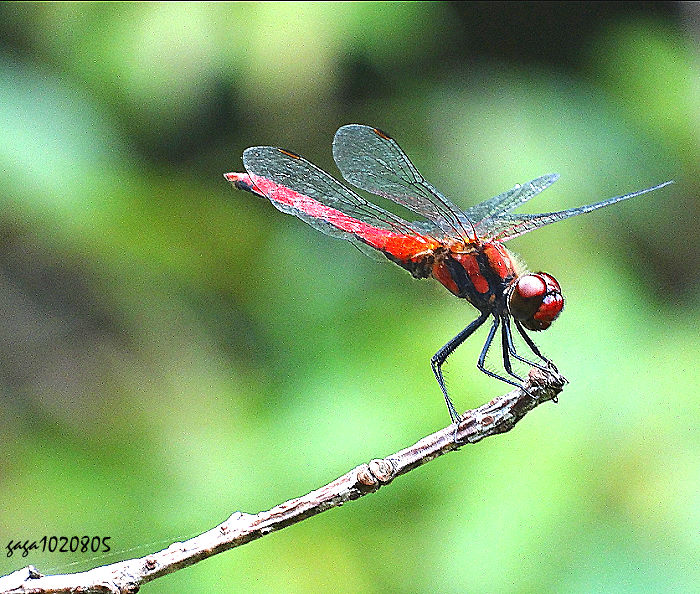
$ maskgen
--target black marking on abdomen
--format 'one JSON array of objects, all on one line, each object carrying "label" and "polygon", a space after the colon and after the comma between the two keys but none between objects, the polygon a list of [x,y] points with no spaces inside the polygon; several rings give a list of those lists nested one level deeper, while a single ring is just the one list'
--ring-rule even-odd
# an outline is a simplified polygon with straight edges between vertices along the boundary
[{"label": "black marking on abdomen", "polygon": [[[431,276],[434,259],[433,255],[425,257],[418,261],[406,260],[401,260],[385,250],[378,250],[382,253],[391,261],[410,272],[414,278],[427,278]],[[362,239],[358,237],[362,242],[368,243]]]}]

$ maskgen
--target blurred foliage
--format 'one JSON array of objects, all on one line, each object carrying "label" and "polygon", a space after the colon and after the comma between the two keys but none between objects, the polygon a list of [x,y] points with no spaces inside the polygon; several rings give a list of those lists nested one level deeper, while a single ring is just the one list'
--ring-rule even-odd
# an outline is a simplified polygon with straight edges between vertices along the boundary
[{"label": "blurred foliage", "polygon": [[[253,513],[317,487],[357,464],[405,446],[448,421],[427,360],[476,313],[434,283],[414,281],[397,267],[377,265],[343,242],[334,241],[223,182],[222,172],[241,169],[241,152],[252,144],[287,146],[332,171],[331,139],[338,126],[356,121],[392,132],[427,177],[465,207],[543,173],[557,171],[562,179],[527,208],[543,211],[578,205],[674,179],[673,187],[524,236],[510,244],[535,270],[546,269],[559,278],[567,298],[566,310],[552,330],[537,339],[571,381],[558,405],[539,409],[513,431],[415,471],[377,494],[145,586],[151,592],[268,591],[685,592],[698,583],[698,389],[700,113],[696,4],[692,3],[3,3],[0,7],[0,416],[1,540],[80,534],[111,536],[114,554],[96,559],[81,553],[2,557],[0,574],[31,563],[43,571],[72,571],[149,552],[213,526],[238,509]],[[474,370],[482,334],[459,349],[446,368],[453,396],[463,409],[481,404],[505,388]]]}]

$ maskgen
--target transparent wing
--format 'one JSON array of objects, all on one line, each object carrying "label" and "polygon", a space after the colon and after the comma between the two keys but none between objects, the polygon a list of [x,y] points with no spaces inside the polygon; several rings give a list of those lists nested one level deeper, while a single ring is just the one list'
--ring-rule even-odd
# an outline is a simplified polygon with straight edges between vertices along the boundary
[{"label": "transparent wing", "polygon": [[298,155],[275,147],[259,146],[246,149],[243,154],[244,166],[249,175],[251,184],[238,174],[229,174],[227,178],[239,187],[267,197],[275,207],[284,212],[296,216],[315,228],[329,235],[351,241],[366,253],[372,255],[367,246],[389,253],[402,260],[413,254],[435,247],[437,241],[403,219],[367,201],[347,188],[327,173]]},{"label": "transparent wing", "polygon": [[482,202],[466,210],[465,213],[468,218],[475,223],[478,231],[480,222],[491,217],[509,212],[534,197],[552,184],[559,178],[559,174],[548,174],[537,178],[522,185],[519,184],[507,191],[499,195]]},{"label": "transparent wing", "polygon": [[502,242],[512,239],[537,228],[574,216],[590,212],[618,202],[644,194],[661,188],[672,183],[672,180],[652,187],[624,195],[614,197],[595,203],[583,206],[555,212],[538,214],[506,214],[487,219],[480,222],[479,227],[480,235],[486,238]]},{"label": "transparent wing", "polygon": [[329,174],[298,155],[275,147],[259,146],[246,149],[243,154],[244,167],[250,174],[269,179],[279,186],[283,186],[352,217],[380,228],[390,230],[411,231],[411,225],[399,217],[367,201],[344,186]]},{"label": "transparent wing", "polygon": [[345,180],[357,187],[395,202],[426,218],[437,225],[446,236],[458,239],[466,239],[473,234],[471,223],[462,211],[434,187],[424,179],[397,143],[390,137],[378,129],[362,125],[353,124],[342,127],[336,132],[333,143],[333,155],[337,165]]}]

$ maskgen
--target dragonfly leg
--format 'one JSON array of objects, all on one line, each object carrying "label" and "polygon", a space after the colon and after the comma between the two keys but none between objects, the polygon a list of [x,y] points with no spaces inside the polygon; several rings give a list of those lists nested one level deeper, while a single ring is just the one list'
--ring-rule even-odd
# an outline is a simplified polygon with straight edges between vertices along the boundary
[{"label": "dragonfly leg", "polygon": [[[477,368],[484,373],[489,376],[522,389],[522,385],[514,380],[504,377],[485,368],[485,361],[487,354],[500,323],[498,316],[494,315],[494,321],[480,355],[477,364]],[[508,362],[508,366],[510,366],[510,362]]]},{"label": "dragonfly leg", "polygon": [[460,418],[449,396],[446,388],[442,371],[442,366],[450,355],[472,334],[484,323],[490,314],[484,311],[481,315],[447,343],[431,358],[431,366],[438,383],[443,393],[445,400],[452,422],[459,422]]},{"label": "dragonfly leg", "polygon": [[502,316],[502,330],[501,334],[502,344],[502,355],[504,367],[507,373],[521,382],[525,381],[520,376],[513,372],[510,357],[511,353],[516,359],[521,360],[522,358],[515,353],[513,348],[511,350],[512,342],[512,337],[510,333],[509,320],[506,316]]},{"label": "dragonfly leg", "polygon": [[[506,350],[516,359],[532,367],[535,367],[543,371],[547,371],[550,369],[519,355],[516,351],[513,341],[512,332],[510,325],[510,318],[507,314],[502,316],[503,322],[503,341],[504,357]],[[542,358],[539,352],[534,353]],[[532,342],[528,336],[527,339]],[[515,324],[519,324],[516,320]],[[533,342],[531,346],[535,346]]]},{"label": "dragonfly leg", "polygon": [[533,353],[546,363],[548,368],[553,370],[554,372],[558,372],[557,368],[552,361],[542,354],[538,348],[527,334],[519,321],[515,319],[515,324],[518,331],[526,343]]}]

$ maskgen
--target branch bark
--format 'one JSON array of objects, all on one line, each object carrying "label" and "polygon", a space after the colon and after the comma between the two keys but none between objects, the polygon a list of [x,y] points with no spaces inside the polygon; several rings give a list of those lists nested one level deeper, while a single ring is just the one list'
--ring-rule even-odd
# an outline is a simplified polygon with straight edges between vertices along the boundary
[{"label": "branch bark", "polygon": [[463,445],[475,443],[487,437],[508,431],[533,408],[549,400],[555,401],[567,380],[555,372],[545,373],[534,368],[529,373],[526,386],[528,393],[518,388],[464,414],[457,427],[453,424],[392,455],[360,465],[328,484],[303,496],[285,502],[257,514],[249,514],[237,511],[221,524],[187,541],[173,543],[168,548],[139,558],[131,559],[73,574],[43,575],[31,565],[0,578],[0,593],[24,594],[93,593],[130,594],[137,592],[141,585],[222,552],[239,546],[332,508],[374,492],[403,474]]}]

